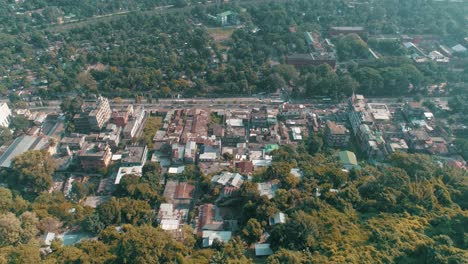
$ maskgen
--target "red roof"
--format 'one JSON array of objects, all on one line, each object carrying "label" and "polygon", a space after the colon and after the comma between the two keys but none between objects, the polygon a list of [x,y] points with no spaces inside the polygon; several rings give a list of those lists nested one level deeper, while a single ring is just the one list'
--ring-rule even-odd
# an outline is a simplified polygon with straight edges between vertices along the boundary
[{"label": "red roof", "polygon": [[237,162],[236,167],[239,168],[240,172],[245,174],[252,173],[254,169],[254,167],[251,161],[242,161],[238,163]]},{"label": "red roof", "polygon": [[176,188],[175,197],[173,198],[178,199],[191,199],[193,198],[195,186],[185,183],[179,183]]}]

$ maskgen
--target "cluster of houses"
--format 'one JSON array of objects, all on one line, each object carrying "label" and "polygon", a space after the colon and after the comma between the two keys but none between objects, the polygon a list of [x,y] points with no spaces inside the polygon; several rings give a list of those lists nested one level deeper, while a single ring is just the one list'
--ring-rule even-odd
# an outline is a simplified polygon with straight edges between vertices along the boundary
[{"label": "cluster of houses", "polygon": [[444,41],[440,40],[436,37],[431,35],[421,35],[413,37],[407,36],[401,36],[401,40],[403,41],[403,45],[409,55],[408,55],[411,59],[417,63],[423,63],[431,61],[438,63],[449,63],[451,59],[456,58],[460,56],[465,56],[468,52],[468,41],[465,40],[465,43],[452,43],[452,45],[448,45],[444,43]]},{"label": "cluster of houses", "polygon": [[440,125],[434,117],[433,113],[420,102],[408,102],[400,104],[393,104],[375,103],[369,102],[363,95],[353,95],[348,101],[348,105],[340,118],[329,118],[325,123],[324,136],[324,140],[327,145],[331,147],[347,147],[352,139],[359,148],[360,152],[364,154],[372,161],[382,161],[390,154],[397,152],[404,152],[421,153],[442,156],[450,156],[449,135]]},{"label": "cluster of houses", "polygon": [[[112,109],[108,99],[101,97],[85,102],[78,113],[70,118],[75,125],[75,132],[66,132],[66,116],[60,113],[42,114],[23,109],[10,110],[7,104],[0,105],[0,122],[2,126],[8,125],[13,116],[25,116],[31,128],[8,145],[1,147],[0,167],[10,168],[14,157],[29,150],[47,150],[59,164],[58,174],[72,176],[55,182],[51,191],[62,191],[69,198],[73,181],[87,182],[96,180],[98,197],[87,197],[84,203],[94,207],[103,201],[127,174],[142,176],[144,166],[149,160],[160,163],[162,168],[165,202],[160,205],[157,218],[161,228],[179,237],[184,235],[183,225],[193,225],[195,233],[202,237],[204,247],[211,246],[215,240],[227,241],[238,228],[234,211],[221,205],[240,189],[245,182],[250,180],[255,169],[271,166],[272,152],[285,144],[298,144],[313,134],[321,134],[326,147],[343,149],[337,156],[345,172],[359,167],[355,153],[347,150],[351,145],[372,162],[384,162],[387,155],[400,151],[422,153],[450,157],[451,153],[448,135],[427,108],[418,102],[388,104],[372,102],[361,95],[353,94],[346,105],[316,107],[311,105],[283,103],[277,104],[265,104],[249,109],[241,105],[229,109],[187,108],[170,109],[166,108],[146,109],[129,105],[118,105]],[[187,182],[182,176],[187,166],[195,163],[203,174],[212,175],[211,182],[219,191],[211,203],[197,203],[199,196],[195,182]],[[150,150],[147,145],[135,143],[150,116],[159,116],[161,121],[160,128],[155,132]],[[277,181],[257,182],[258,193],[270,199],[274,197],[279,186]],[[255,248],[261,254],[272,252],[264,238]],[[286,221],[286,216],[279,211],[270,221],[272,225]],[[289,173],[301,179],[303,173],[294,167]],[[111,177],[96,177],[107,173]],[[318,188],[314,196],[321,196]]]}]

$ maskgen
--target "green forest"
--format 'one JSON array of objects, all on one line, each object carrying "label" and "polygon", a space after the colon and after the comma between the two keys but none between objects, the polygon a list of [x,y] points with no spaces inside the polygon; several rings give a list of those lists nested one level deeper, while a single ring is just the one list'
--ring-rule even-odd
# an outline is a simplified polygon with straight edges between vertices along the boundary
[{"label": "green forest", "polygon": [[[434,62],[415,65],[410,59],[400,40],[378,40],[372,36],[403,34],[431,34],[452,41],[462,41],[468,33],[464,25],[466,5],[454,3],[447,5],[434,1],[374,1],[352,6],[345,0],[321,1],[294,1],[285,3],[281,1],[235,1],[219,5],[209,2],[177,3],[171,1],[25,1],[16,4],[5,0],[0,2],[1,44],[0,90],[6,94],[13,89],[28,89],[45,99],[80,94],[98,94],[126,97],[166,98],[181,95],[185,97],[233,95],[248,95],[264,92],[271,93],[284,86],[290,86],[292,96],[300,98],[316,96],[328,96],[340,99],[349,95],[352,89],[367,95],[397,95],[408,93],[407,87],[411,84],[423,94],[425,85],[449,81],[454,83],[467,80],[468,72],[453,72]],[[331,38],[337,49],[340,68],[336,71],[309,67],[299,70],[282,65],[288,54],[308,52],[302,32],[307,31],[316,32],[326,38],[330,26],[357,25],[364,26],[368,32],[362,40],[353,35]],[[224,10],[237,11],[241,26],[232,28],[232,36],[220,42],[214,40],[210,34],[210,27],[216,26],[207,14],[215,15]],[[370,47],[385,56],[378,60],[370,58],[366,50]],[[60,24],[54,21],[71,14],[77,22]],[[466,66],[466,58],[456,63]],[[157,9],[166,5],[172,6],[165,9]],[[281,66],[275,66],[272,61],[278,62]],[[289,31],[292,26],[296,32]]]}]

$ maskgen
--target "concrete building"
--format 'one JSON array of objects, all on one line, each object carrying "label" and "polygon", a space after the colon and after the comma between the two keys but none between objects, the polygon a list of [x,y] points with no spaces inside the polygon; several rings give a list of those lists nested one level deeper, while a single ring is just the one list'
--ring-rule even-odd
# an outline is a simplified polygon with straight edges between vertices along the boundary
[{"label": "concrete building", "polygon": [[216,18],[217,22],[223,26],[231,25],[235,25],[238,23],[237,14],[233,12],[229,11],[225,11],[227,12],[223,12],[216,15]]},{"label": "concrete building", "polygon": [[361,124],[373,125],[373,120],[371,114],[367,112],[366,107],[365,99],[363,95],[355,95],[353,94],[349,101],[349,106],[348,117],[351,127],[355,136],[358,132]]},{"label": "concrete building", "polygon": [[325,137],[326,145],[329,147],[344,147],[348,145],[350,137],[350,131],[344,126],[331,121],[327,121],[326,123],[325,130]]},{"label": "concrete building", "polygon": [[208,247],[212,245],[215,239],[223,243],[227,242],[231,239],[232,233],[231,231],[220,231],[204,230],[202,233],[202,246],[204,247]]},{"label": "concrete building", "polygon": [[71,150],[78,150],[82,148],[85,143],[85,136],[81,134],[71,134],[70,136],[64,137],[61,139],[60,144],[63,147],[67,147]]},{"label": "concrete building", "polygon": [[78,154],[78,159],[80,162],[81,167],[85,170],[97,170],[107,168],[111,161],[112,155],[111,149],[108,144],[99,143],[97,144],[89,144],[82,149]]},{"label": "concrete building", "polygon": [[144,118],[146,114],[146,111],[141,107],[137,107],[134,111],[132,116],[130,120],[126,125],[123,130],[123,135],[125,139],[131,139],[137,135],[138,130],[142,124]]},{"label": "concrete building", "polygon": [[184,157],[184,161],[187,163],[195,163],[197,151],[197,146],[196,142],[192,141],[187,141],[185,148]]},{"label": "concrete building", "polygon": [[328,52],[321,52],[319,53],[294,54],[287,56],[286,57],[286,63],[290,65],[292,65],[298,68],[311,65],[316,66],[324,64],[328,64],[334,69],[336,66],[336,57],[334,53]]},{"label": "concrete building", "polygon": [[110,146],[114,148],[118,146],[120,141],[120,136],[122,128],[114,124],[109,123],[106,126],[98,135],[97,141],[102,143],[106,143],[110,145]]},{"label": "concrete building", "polygon": [[132,117],[133,113],[133,107],[132,105],[128,105],[125,109],[119,110],[115,110],[112,112],[111,119],[110,123],[111,122],[115,124],[120,127],[124,127],[127,123],[131,115]]},{"label": "concrete building", "polygon": [[0,126],[4,127],[8,127],[9,126],[12,113],[10,109],[6,103],[2,103],[1,105],[0,103]]},{"label": "concrete building", "polygon": [[365,33],[365,28],[360,26],[356,26],[352,27],[348,26],[343,26],[345,27],[331,27],[329,31],[329,33],[331,36],[335,36],[351,34],[361,34]]},{"label": "concrete building", "polygon": [[279,107],[279,111],[278,116],[284,119],[297,119],[304,118],[305,114],[305,106],[301,104],[292,104],[284,103]]},{"label": "concrete building", "polygon": [[263,244],[255,244],[255,256],[258,257],[262,257],[269,256],[273,254],[273,250],[271,249],[270,244],[265,243]]},{"label": "concrete building", "polygon": [[97,101],[97,105],[95,109],[91,110],[89,114],[89,120],[91,129],[93,129],[100,130],[104,125],[104,124],[108,122],[111,116],[112,111],[111,113],[110,105],[108,99],[103,97],[99,97]]},{"label": "concrete building", "polygon": [[124,151],[122,157],[121,162],[122,166],[144,166],[146,162],[148,153],[148,149],[146,145],[144,146],[127,146]]},{"label": "concrete building", "polygon": [[269,218],[269,224],[272,225],[278,224],[282,224],[286,223],[286,215],[282,212],[276,212],[273,216]]},{"label": "concrete building", "polygon": [[119,184],[123,176],[128,175],[132,175],[140,177],[142,176],[142,170],[143,166],[139,165],[141,166],[126,166],[120,167],[117,173],[116,178],[114,183],[117,184]]},{"label": "concrete building", "polygon": [[100,96],[94,101],[88,101],[83,104],[82,108],[82,112],[75,115],[74,117],[75,129],[80,132],[89,132],[89,130],[96,131],[100,131],[104,126],[110,119],[112,113],[108,99],[104,97]]}]

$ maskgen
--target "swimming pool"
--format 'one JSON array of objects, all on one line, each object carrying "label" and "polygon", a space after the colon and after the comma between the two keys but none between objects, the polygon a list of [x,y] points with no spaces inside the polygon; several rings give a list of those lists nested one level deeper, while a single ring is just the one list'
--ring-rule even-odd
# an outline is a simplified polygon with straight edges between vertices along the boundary
[{"label": "swimming pool", "polygon": [[62,237],[62,244],[66,246],[68,245],[72,245],[82,240],[83,239],[90,238],[92,237],[91,234],[87,233],[64,233]]}]

